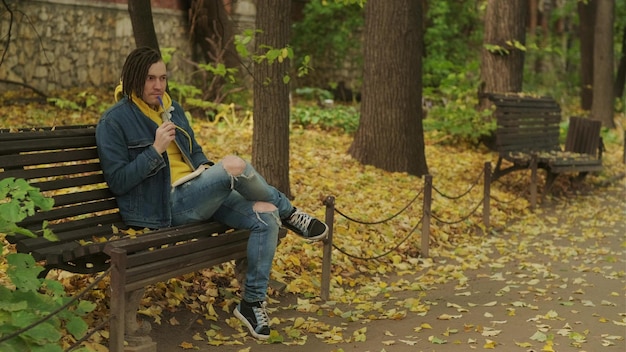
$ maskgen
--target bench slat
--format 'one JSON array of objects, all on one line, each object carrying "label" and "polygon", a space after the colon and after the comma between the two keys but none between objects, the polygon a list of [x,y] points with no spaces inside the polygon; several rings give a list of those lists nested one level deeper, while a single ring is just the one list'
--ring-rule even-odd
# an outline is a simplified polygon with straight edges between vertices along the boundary
[{"label": "bench slat", "polygon": [[95,136],[67,136],[69,137],[57,138],[52,138],[32,139],[8,141],[0,141],[3,145],[3,150],[2,154],[11,154],[33,152],[38,152],[50,150],[55,150],[77,148],[93,147],[95,144]]},{"label": "bench slat", "polygon": [[199,252],[179,258],[174,258],[156,262],[151,265],[137,268],[128,269],[125,290],[127,293],[141,288],[153,283],[167,280],[173,277],[193,272],[216,265],[230,261],[246,257],[246,251],[247,243],[243,241],[239,241],[222,247],[214,248]]},{"label": "bench slat", "polygon": [[140,235],[135,238],[125,238],[110,243],[105,250],[108,254],[111,249],[116,247],[125,249],[128,253],[132,253],[144,250],[148,248],[158,247],[170,244],[189,240],[200,236],[205,237],[226,232],[231,228],[223,224],[216,222],[199,222],[195,223],[169,228],[152,231],[148,233]]},{"label": "bench slat", "polygon": [[[206,236],[182,243],[175,244],[164,247],[160,247],[156,250],[145,250],[129,255],[127,259],[127,267],[131,268],[162,261],[162,257],[177,257],[205,250],[212,247],[219,247],[234,242],[242,241],[247,242],[248,236],[248,232],[239,230],[227,234],[223,234],[215,236]],[[111,245],[115,246],[114,240]]]},{"label": "bench slat", "polygon": [[80,149],[60,150],[48,152],[23,154],[16,154],[0,155],[0,168],[9,169],[21,168],[25,166],[42,165],[64,162],[75,162],[85,160],[91,160],[97,158],[97,151],[94,147],[90,149]]},{"label": "bench slat", "polygon": [[39,188],[42,192],[59,190],[66,189],[72,189],[78,187],[87,187],[102,188],[105,184],[104,176],[101,174],[92,174],[90,175],[74,177],[67,177],[51,180],[31,182],[32,185]]},{"label": "bench slat", "polygon": [[56,235],[60,240],[53,242],[41,237],[33,238],[21,238],[16,244],[18,251],[26,253],[36,251],[42,248],[52,246],[58,243],[73,242],[82,240],[87,242],[94,241],[96,237],[109,238],[113,235],[112,225],[118,226],[122,224],[119,220],[119,216],[113,216],[109,217],[99,217],[89,218],[88,221],[82,222],[84,226],[81,228],[68,230],[61,232],[57,232],[55,227],[51,226]]},{"label": "bench slat", "polygon": [[107,211],[117,209],[117,204],[114,198],[108,200],[104,200],[58,208],[53,209],[45,212],[39,212],[34,215],[27,218],[21,224],[28,226],[31,224],[39,224],[44,220],[57,220],[82,216],[84,217],[94,213]]},{"label": "bench slat", "polygon": [[89,202],[112,199],[115,198],[111,191],[107,188],[101,188],[99,189],[95,189],[83,191],[60,195],[54,197],[55,202],[54,204],[56,207],[65,206],[73,204],[79,204]]},{"label": "bench slat", "polygon": [[[100,215],[96,215],[79,219],[75,219],[71,221],[66,221],[58,223],[51,223],[49,226],[59,238],[61,242],[68,236],[64,233],[76,230],[84,231],[89,228],[99,226],[109,226],[113,224],[122,224],[121,215],[117,212]],[[31,239],[27,236],[21,235],[16,235],[12,236],[7,236],[7,241],[13,244],[24,240]],[[40,222],[34,222],[26,226],[22,226],[35,232],[40,230],[41,224]],[[74,240],[85,238],[90,238],[89,234],[76,238],[71,237]],[[117,226],[120,228],[124,228],[124,226]]]},{"label": "bench slat", "polygon": [[5,129],[7,128],[0,129],[0,142],[6,141],[17,140],[45,138],[49,138],[53,136],[61,137],[62,136],[74,136],[95,135],[95,129],[96,125],[92,124],[86,125],[72,125],[56,126],[52,127],[48,126],[44,127],[28,127],[13,129]]},{"label": "bench slat", "polygon": [[5,170],[2,176],[6,178],[10,177],[21,178],[28,180],[50,177],[54,177],[72,175],[84,173],[101,173],[101,167],[99,163],[95,162],[84,163],[69,165],[59,165],[51,167],[42,167],[26,169],[19,168],[11,170]]},{"label": "bench slat", "polygon": [[498,118],[498,125],[501,126],[519,126],[517,125],[528,126],[536,125],[543,126],[550,126],[551,128],[558,127],[560,123],[560,115],[540,115],[536,114],[512,115],[505,115],[500,113],[496,113],[496,117]]}]

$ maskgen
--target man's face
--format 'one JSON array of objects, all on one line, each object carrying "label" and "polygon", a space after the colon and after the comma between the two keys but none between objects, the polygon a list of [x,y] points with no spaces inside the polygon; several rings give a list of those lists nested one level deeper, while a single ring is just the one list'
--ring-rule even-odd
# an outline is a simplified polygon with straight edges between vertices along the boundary
[{"label": "man's face", "polygon": [[142,99],[150,106],[156,106],[160,105],[158,97],[162,97],[165,92],[167,84],[167,76],[166,67],[164,62],[160,61],[151,65],[148,72],[145,83],[143,93]]}]

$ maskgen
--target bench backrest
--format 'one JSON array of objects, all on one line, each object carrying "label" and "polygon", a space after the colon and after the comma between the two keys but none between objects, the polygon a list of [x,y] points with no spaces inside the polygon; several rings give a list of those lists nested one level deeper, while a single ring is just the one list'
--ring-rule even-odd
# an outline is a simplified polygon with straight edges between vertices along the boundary
[{"label": "bench backrest", "polygon": [[[32,229],[40,229],[43,220],[50,221],[52,230],[60,236],[61,242],[68,243],[68,249],[76,245],[75,241],[85,240],[85,232],[89,233],[91,237],[111,235],[112,225],[121,226],[121,220],[114,197],[106,185],[97,155],[94,126],[73,126],[67,127],[11,131],[5,129],[0,131],[0,179],[12,177],[25,179],[55,201],[54,209],[44,212],[39,212],[23,221],[20,225]],[[36,259],[45,259],[45,248],[50,246],[49,242],[43,238],[27,239],[22,235],[6,237],[9,242],[18,243],[18,252],[32,252]]]},{"label": "bench backrest", "polygon": [[514,95],[508,95],[490,94],[489,99],[496,105],[495,115],[497,122],[497,128],[495,136],[495,150],[503,154],[514,152],[532,153],[536,152],[560,150],[559,135],[561,116],[561,110],[559,105],[554,99],[547,97],[533,97]]},{"label": "bench backrest", "polygon": [[601,121],[580,117],[570,117],[568,131],[565,144],[565,151],[576,153],[587,154],[596,157],[601,157],[601,141],[600,134],[602,125]]}]

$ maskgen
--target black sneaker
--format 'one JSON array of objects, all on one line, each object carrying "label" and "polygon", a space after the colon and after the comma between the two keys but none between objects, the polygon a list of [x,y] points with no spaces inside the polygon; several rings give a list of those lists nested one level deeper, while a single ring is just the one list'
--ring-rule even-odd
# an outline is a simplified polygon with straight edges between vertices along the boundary
[{"label": "black sneaker", "polygon": [[233,314],[246,325],[253,337],[264,340],[269,338],[270,334],[269,318],[266,309],[266,302],[246,302],[245,300],[241,300],[240,304],[234,309]]},{"label": "black sneaker", "polygon": [[325,238],[328,233],[328,226],[323,222],[314,217],[311,216],[294,208],[294,210],[290,216],[282,220],[283,226],[308,240],[313,241],[319,240]]}]

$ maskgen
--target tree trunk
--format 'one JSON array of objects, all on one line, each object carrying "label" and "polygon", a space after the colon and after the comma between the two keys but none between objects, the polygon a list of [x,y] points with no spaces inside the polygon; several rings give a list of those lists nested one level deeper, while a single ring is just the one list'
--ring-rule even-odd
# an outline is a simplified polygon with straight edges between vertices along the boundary
[{"label": "tree trunk", "polygon": [[[253,112],[254,116],[252,154],[252,162],[256,168],[266,179],[271,184],[291,198],[289,179],[289,86],[282,81],[284,76],[289,70],[289,58],[281,62],[277,61],[270,64],[265,60],[259,63],[255,62],[253,67],[254,75],[254,103]],[[255,41],[255,54],[262,55],[267,51],[266,46],[277,49],[286,47],[289,41],[291,23],[290,16],[291,0],[257,0],[256,29],[260,31],[257,35]]]},{"label": "tree trunk", "polygon": [[614,85],[613,76],[614,59],[613,38],[614,6],[614,0],[597,0],[597,11],[595,24],[593,82],[593,103],[591,113],[592,118],[598,120],[602,121],[603,126],[610,128],[615,128],[614,115],[614,99],[615,97],[613,89]]},{"label": "tree trunk", "polygon": [[412,0],[367,0],[365,7],[365,28],[363,85],[360,123],[349,151],[352,156],[363,164],[369,164],[391,172],[406,172],[410,174],[420,176],[428,173],[424,149],[421,102],[422,98],[422,47],[423,35],[421,28],[423,2]]},{"label": "tree trunk", "polygon": [[133,0],[128,2],[128,9],[131,21],[136,47],[144,47],[144,46],[159,50],[159,46],[153,22],[150,0]]},{"label": "tree trunk", "polygon": [[580,66],[581,88],[580,92],[581,106],[582,110],[591,110],[593,99],[593,92],[592,88],[593,82],[593,76],[594,40],[594,32],[596,16],[597,0],[590,0],[586,3],[581,1],[578,2],[578,11],[580,26],[579,32],[580,42],[580,54],[581,62]]},{"label": "tree trunk", "polygon": [[525,46],[525,26],[528,8],[526,0],[488,0],[485,22],[484,45],[481,56],[481,71],[482,91],[489,93],[522,92],[524,61],[524,51],[514,47],[515,42]]},{"label": "tree trunk", "polygon": [[191,2],[189,18],[190,30],[194,44],[195,57],[200,61],[224,63],[228,67],[239,67],[239,58],[235,49],[234,40],[234,31],[233,24],[228,15],[223,0],[192,0]]},{"label": "tree trunk", "polygon": [[618,100],[624,95],[624,91],[626,83],[626,24],[623,29],[622,40],[622,50],[621,57],[619,61],[617,76],[615,82],[615,95]]},{"label": "tree trunk", "polygon": [[536,30],[538,23],[538,0],[529,0],[529,16],[528,21],[529,25],[528,31],[531,37],[536,35]]}]

